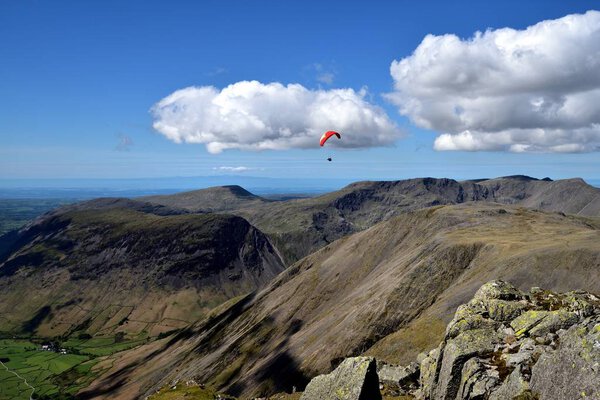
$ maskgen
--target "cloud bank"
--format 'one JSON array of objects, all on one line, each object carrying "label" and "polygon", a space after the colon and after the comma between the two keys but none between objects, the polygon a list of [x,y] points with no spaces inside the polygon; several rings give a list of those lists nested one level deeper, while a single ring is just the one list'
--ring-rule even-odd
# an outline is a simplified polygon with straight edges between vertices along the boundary
[{"label": "cloud bank", "polygon": [[591,11],[578,15],[569,15],[559,19],[543,21],[522,31],[508,28],[478,32],[470,39],[464,40],[454,35],[426,36],[411,56],[392,63],[390,68],[395,90],[385,96],[399,107],[400,113],[409,117],[417,126],[441,132],[433,144],[436,150],[539,152],[581,152],[600,151],[600,12]]},{"label": "cloud bank", "polygon": [[257,81],[241,81],[228,86],[221,90],[211,86],[189,87],[176,91],[155,104],[151,110],[154,119],[153,128],[174,142],[202,143],[210,153],[219,153],[227,149],[256,150],[282,150],[294,148],[318,148],[318,141],[324,131],[337,130],[343,134],[343,140],[333,141],[332,145],[351,148],[382,146],[391,145],[400,135],[400,130],[381,108],[365,100],[367,94],[365,89],[357,92],[351,89],[311,90],[299,84],[261,83]]},{"label": "cloud bank", "polygon": [[229,172],[242,173],[258,169],[256,168],[249,167],[243,166],[235,166],[237,167],[231,166],[221,166],[219,167],[214,167],[213,170],[223,172]]}]

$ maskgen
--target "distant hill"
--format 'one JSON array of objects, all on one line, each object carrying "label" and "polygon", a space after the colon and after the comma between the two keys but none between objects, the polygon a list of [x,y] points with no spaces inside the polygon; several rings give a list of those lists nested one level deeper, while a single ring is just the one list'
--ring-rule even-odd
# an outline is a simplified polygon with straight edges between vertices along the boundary
[{"label": "distant hill", "polygon": [[231,185],[227,186],[220,186],[168,195],[149,196],[138,198],[138,200],[196,212],[229,211],[238,209],[244,207],[251,207],[270,202],[269,201],[253,194],[241,187],[236,185]]},{"label": "distant hill", "polygon": [[268,201],[252,194],[239,187],[219,187],[165,196],[146,197],[142,199],[157,204],[186,209],[192,211],[225,211],[242,216],[264,232],[270,235],[289,264],[346,235],[363,230],[379,222],[403,213],[436,205],[457,204],[473,201],[481,201],[521,205],[526,207],[586,216],[600,216],[600,189],[590,186],[580,179],[570,179],[554,181],[547,178],[539,179],[519,175],[499,178],[468,181],[458,181],[450,179],[420,178],[396,181],[367,181],[354,183],[340,190],[312,198],[283,201]]},{"label": "distant hill", "polygon": [[518,204],[523,206],[542,210],[555,211],[584,216],[600,216],[600,189],[589,185],[580,178],[568,179],[553,181],[548,178],[540,180],[522,176],[513,176],[486,180],[478,183],[489,189],[492,196],[493,201],[506,204]]},{"label": "distant hill", "polygon": [[482,283],[494,279],[507,279],[523,289],[536,286],[562,291],[578,289],[600,292],[600,220],[532,210],[517,206],[477,203],[433,207],[406,213],[339,240],[294,264],[254,296],[248,296],[223,306],[210,317],[169,340],[139,349],[116,360],[103,379],[97,380],[90,390],[102,391],[115,375],[130,383],[111,393],[111,398],[126,398],[134,393],[150,393],[162,383],[192,378],[246,398],[305,386],[311,376],[332,370],[344,357],[365,353],[394,362],[412,361],[418,352],[432,348],[440,341],[446,326],[458,305],[467,301]]},{"label": "distant hill", "polygon": [[42,336],[55,336],[69,334],[75,331],[106,334],[121,331],[133,334],[145,332],[151,335],[185,326],[195,321],[215,306],[233,297],[245,294],[265,285],[284,268],[281,258],[266,236],[241,217],[231,215],[195,214],[127,199],[101,199],[62,208],[42,217],[17,234],[4,238],[3,253],[0,257],[0,332],[35,333]]}]

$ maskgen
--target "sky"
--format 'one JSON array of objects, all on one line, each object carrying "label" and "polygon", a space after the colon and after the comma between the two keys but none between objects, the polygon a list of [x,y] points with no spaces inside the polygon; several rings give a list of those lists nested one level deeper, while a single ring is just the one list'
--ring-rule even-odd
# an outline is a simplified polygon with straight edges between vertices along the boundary
[{"label": "sky", "polygon": [[[140,178],[235,175],[286,178],[400,179],[427,176],[463,179],[523,174],[557,179],[572,177],[600,179],[600,17],[598,1],[268,1],[55,1],[0,1],[0,180]],[[322,149],[317,145],[321,133],[328,129],[340,131],[343,139],[332,138]]]}]

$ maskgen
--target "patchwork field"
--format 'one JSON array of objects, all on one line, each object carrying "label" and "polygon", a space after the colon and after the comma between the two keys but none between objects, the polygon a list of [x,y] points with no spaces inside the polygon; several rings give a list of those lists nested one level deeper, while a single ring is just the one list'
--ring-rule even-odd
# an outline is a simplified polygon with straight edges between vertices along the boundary
[{"label": "patchwork field", "polygon": [[33,219],[44,213],[62,205],[72,203],[73,199],[0,199],[0,235],[12,230],[20,228]]},{"label": "patchwork field", "polygon": [[118,337],[103,337],[84,339],[70,339],[64,342],[60,343],[58,347],[67,349],[67,355],[52,351],[42,350],[40,340],[8,339],[0,340],[0,396],[0,400],[27,400],[31,397],[38,399],[69,399],[80,390],[88,385],[101,371],[92,368],[100,361],[111,355],[123,350],[130,349],[149,341],[146,337],[141,336],[131,339],[126,339]]}]

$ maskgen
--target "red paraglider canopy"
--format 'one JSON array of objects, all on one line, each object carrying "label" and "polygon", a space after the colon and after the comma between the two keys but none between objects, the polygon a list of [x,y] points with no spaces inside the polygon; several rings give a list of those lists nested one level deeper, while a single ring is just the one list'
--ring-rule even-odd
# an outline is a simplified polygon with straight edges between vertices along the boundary
[{"label": "red paraglider canopy", "polygon": [[341,135],[337,132],[333,131],[326,131],[322,136],[320,140],[320,146],[324,146],[325,142],[332,136],[334,136],[334,135],[338,137],[338,139],[341,139]]}]

